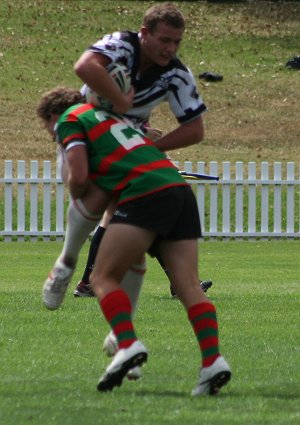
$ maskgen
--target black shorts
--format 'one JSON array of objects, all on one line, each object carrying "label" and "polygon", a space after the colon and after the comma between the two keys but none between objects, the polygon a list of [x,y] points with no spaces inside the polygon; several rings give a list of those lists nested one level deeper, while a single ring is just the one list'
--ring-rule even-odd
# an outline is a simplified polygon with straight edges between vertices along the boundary
[{"label": "black shorts", "polygon": [[198,209],[195,197],[190,186],[178,186],[161,190],[159,192],[132,200],[118,206],[110,223],[121,223],[133,225],[155,232],[158,235],[156,241],[165,240],[176,240],[197,239],[201,237],[201,229]]}]

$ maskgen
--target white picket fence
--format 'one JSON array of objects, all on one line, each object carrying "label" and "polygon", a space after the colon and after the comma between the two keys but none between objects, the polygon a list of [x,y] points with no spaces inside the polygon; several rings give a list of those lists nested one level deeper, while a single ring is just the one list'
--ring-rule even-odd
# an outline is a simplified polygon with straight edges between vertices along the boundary
[{"label": "white picket fence", "polygon": [[[246,164],[239,162],[232,164],[228,162],[223,162],[221,167],[217,162],[211,162],[207,165],[203,162],[192,163],[187,161],[179,168],[186,171],[214,175],[219,175],[219,181],[205,180],[189,180],[195,190],[204,237],[213,238],[300,238],[300,232],[299,211],[300,207],[299,196],[299,164],[297,170],[294,162],[283,163],[277,162],[271,164],[264,162],[258,164],[251,162]],[[65,210],[69,199],[61,179],[59,168],[48,161],[43,161],[42,166],[36,161],[31,161],[29,165],[22,161],[5,161],[5,177],[0,179],[0,189],[3,193],[0,214],[1,231],[0,236],[5,241],[30,239],[35,240],[39,238],[59,240],[63,239],[65,226]]]}]

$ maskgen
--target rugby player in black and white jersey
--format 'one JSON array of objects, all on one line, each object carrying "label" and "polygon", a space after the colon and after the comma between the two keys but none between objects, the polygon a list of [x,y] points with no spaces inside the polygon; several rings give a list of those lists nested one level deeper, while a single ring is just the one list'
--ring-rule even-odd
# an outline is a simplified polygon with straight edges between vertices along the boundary
[{"label": "rugby player in black and white jersey", "polygon": [[[204,128],[202,114],[207,109],[198,92],[194,77],[188,68],[177,58],[176,53],[181,43],[185,27],[185,21],[181,12],[171,3],[160,3],[150,8],[146,12],[139,32],[124,31],[107,35],[92,45],[86,50],[75,64],[74,69],[76,73],[85,85],[82,90],[87,86],[114,105],[114,111],[127,117],[138,127],[142,129],[157,145],[163,151],[168,151],[199,143],[204,138]],[[89,276],[92,270],[95,257],[107,223],[110,218],[109,211],[100,224],[91,242],[89,256],[85,271],[74,292],[74,296],[93,296],[89,283]],[[153,109],[163,102],[168,102],[171,111],[178,121],[178,127],[164,136],[159,130],[150,127],[149,122]],[[126,94],[121,93],[107,73],[106,68],[112,62],[119,62],[124,64],[130,72],[133,89]],[[125,278],[125,283],[130,289],[134,288],[138,292],[133,296],[136,300],[142,283],[145,264],[144,262],[135,269],[130,270]],[[211,281],[201,282],[204,290],[211,286]]]},{"label": "rugby player in black and white jersey", "polygon": [[[135,125],[143,129],[147,128],[152,111],[155,107],[163,102],[168,102],[171,110],[178,121],[182,125],[193,122],[185,130],[188,136],[178,140],[174,140],[178,132],[177,129],[169,133],[166,142],[159,141],[170,150],[179,147],[183,147],[197,143],[203,138],[203,127],[201,114],[207,109],[198,93],[193,76],[187,67],[171,52],[167,55],[167,61],[163,55],[165,65],[156,64],[159,60],[160,56],[153,58],[153,65],[149,67],[143,63],[143,32],[138,33],[128,32],[116,32],[111,35],[107,35],[90,47],[83,55],[76,65],[77,72],[83,80],[82,67],[78,65],[83,59],[88,61],[88,66],[98,66],[100,61],[103,68],[111,62],[122,62],[130,72],[132,84],[134,88],[134,95],[130,109],[126,110],[126,101],[131,101],[131,93],[128,100],[124,94],[125,105],[115,106],[115,110],[130,118]],[[180,39],[174,42],[173,52],[180,43]],[[89,80],[89,67],[85,81]],[[98,83],[94,76],[97,70],[93,70],[93,79]],[[96,84],[92,86],[97,88],[97,93],[101,92]],[[154,52],[159,50],[153,46]],[[99,78],[101,86],[103,80]]]}]

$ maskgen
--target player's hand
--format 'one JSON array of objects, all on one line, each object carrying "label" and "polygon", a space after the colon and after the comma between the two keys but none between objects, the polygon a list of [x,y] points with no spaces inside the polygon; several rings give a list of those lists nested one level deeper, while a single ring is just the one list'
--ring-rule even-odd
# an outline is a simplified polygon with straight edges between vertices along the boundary
[{"label": "player's hand", "polygon": [[144,127],[144,133],[146,137],[153,141],[155,141],[161,138],[162,136],[162,131],[160,129],[149,127]]},{"label": "player's hand", "polygon": [[117,105],[116,102],[113,107],[113,111],[117,113],[118,114],[122,115],[124,114],[133,107],[133,101],[135,93],[134,89],[135,88],[131,87],[127,94],[123,94],[122,97],[120,95],[120,103],[119,101]]}]

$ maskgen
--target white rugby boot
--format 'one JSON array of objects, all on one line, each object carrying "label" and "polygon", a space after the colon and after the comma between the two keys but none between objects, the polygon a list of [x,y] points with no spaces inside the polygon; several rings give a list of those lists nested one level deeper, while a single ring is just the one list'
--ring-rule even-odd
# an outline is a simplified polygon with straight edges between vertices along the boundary
[{"label": "white rugby boot", "polygon": [[43,303],[47,309],[54,310],[59,308],[63,301],[69,284],[75,269],[70,268],[66,266],[58,260],[57,260],[54,266],[44,284],[43,289]]},{"label": "white rugby boot", "polygon": [[[112,357],[117,353],[118,349],[118,345],[116,337],[112,330],[110,331],[108,335],[106,337],[103,343],[103,350],[108,357]],[[140,366],[137,366],[132,369],[128,371],[127,376],[128,380],[136,380],[142,377],[142,371]]]},{"label": "white rugby boot", "polygon": [[227,384],[231,378],[231,372],[230,368],[228,364],[222,356],[219,356],[211,366],[202,368],[200,371],[199,382],[195,389],[192,390],[191,395],[196,396],[209,394],[210,395],[215,395],[219,392],[220,388]]},{"label": "white rugby boot", "polygon": [[105,372],[98,382],[97,389],[100,391],[110,391],[116,386],[121,386],[123,379],[127,374],[129,370],[131,370],[137,366],[141,366],[147,359],[148,354],[145,346],[141,342],[137,340],[130,347],[123,349],[118,350],[109,366],[107,367]]}]

